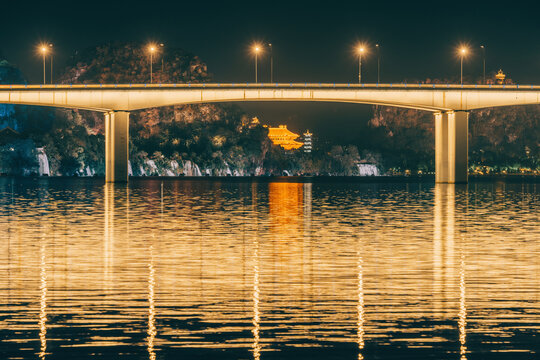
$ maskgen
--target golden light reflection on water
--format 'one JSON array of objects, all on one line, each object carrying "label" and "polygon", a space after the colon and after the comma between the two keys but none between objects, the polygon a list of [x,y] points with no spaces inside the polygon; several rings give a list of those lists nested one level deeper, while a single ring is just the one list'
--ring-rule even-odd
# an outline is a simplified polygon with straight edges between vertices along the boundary
[{"label": "golden light reflection on water", "polygon": [[345,357],[371,358],[372,354],[399,353],[402,358],[434,353],[455,359],[504,351],[531,353],[538,348],[531,334],[539,331],[539,195],[535,187],[489,184],[423,186],[377,186],[357,184],[239,183],[193,181],[159,182],[132,182],[129,187],[113,185],[73,188],[36,186],[18,193],[0,181],[2,208],[0,231],[7,236],[0,249],[0,331],[9,346],[0,352],[3,358],[22,356],[29,349],[40,358],[61,356],[66,349],[75,349],[81,358],[109,349],[121,348],[126,357],[138,357],[159,358],[162,351],[180,356],[183,349],[238,351],[231,357],[260,359],[269,351],[281,351],[282,357],[295,357],[293,349],[303,348],[334,349]]},{"label": "golden light reflection on water", "polygon": [[358,349],[358,359],[360,360],[364,359],[362,352],[364,348],[364,323],[365,319],[364,300],[363,272],[363,262],[361,253],[362,249],[358,251],[358,292],[357,317],[357,327]]},{"label": "golden light reflection on water", "polygon": [[47,290],[46,247],[44,240],[40,241],[40,301],[39,324],[39,332],[40,346],[39,359],[45,359],[47,348],[47,338],[46,340],[47,328],[46,324],[47,322]]},{"label": "golden light reflection on water", "polygon": [[111,183],[106,183],[104,187],[104,230],[103,253],[103,259],[104,263],[103,270],[103,290],[110,291],[113,287],[112,274],[114,263],[113,264],[114,256],[114,235],[115,193],[115,184]]},{"label": "golden light reflection on water", "polygon": [[153,244],[150,247],[150,261],[148,265],[148,271],[149,269],[148,278],[148,328],[147,335],[148,333],[147,343],[149,358],[151,360],[155,360],[156,356],[154,348],[154,340],[157,333],[155,323],[155,303],[154,298],[155,276],[154,259],[154,255]]},{"label": "golden light reflection on water", "polygon": [[253,327],[252,331],[253,333],[253,358],[256,360],[260,359],[261,346],[260,343],[260,311],[259,304],[260,300],[259,275],[259,246],[258,241],[256,236],[253,247],[254,248],[253,273],[253,321],[252,319]]},{"label": "golden light reflection on water", "polygon": [[466,353],[467,349],[466,344],[466,327],[467,323],[466,318],[466,294],[465,271],[465,263],[464,256],[462,253],[460,263],[460,298],[459,315],[458,313],[459,321],[458,320],[459,328],[459,332],[460,350],[461,360],[466,360]]}]

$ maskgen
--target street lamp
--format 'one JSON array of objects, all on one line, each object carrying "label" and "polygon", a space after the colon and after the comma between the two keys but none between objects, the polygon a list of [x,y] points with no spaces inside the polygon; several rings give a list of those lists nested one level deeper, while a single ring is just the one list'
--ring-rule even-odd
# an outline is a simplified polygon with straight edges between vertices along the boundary
[{"label": "street lamp", "polygon": [[362,56],[365,52],[365,47],[363,46],[359,46],[357,50],[358,51],[359,59],[359,75],[358,73],[359,84],[363,83],[362,82],[361,80],[362,70]]},{"label": "street lamp", "polygon": [[41,52],[43,61],[43,84],[46,84],[46,67],[45,69],[46,63],[46,55],[48,51],[48,47],[44,44],[42,44],[41,46],[40,44],[39,51]]},{"label": "street lamp", "polygon": [[261,51],[261,46],[259,45],[254,45],[253,50],[255,54],[255,83],[258,83],[258,55]]},{"label": "street lamp", "polygon": [[463,85],[463,60],[465,55],[466,57],[467,52],[467,48],[465,47],[461,47],[459,51],[461,60],[460,73],[460,77],[461,85]]},{"label": "street lamp", "polygon": [[162,74],[161,75],[163,78],[164,68],[164,50],[163,52],[164,45],[165,44],[161,43],[159,45],[162,50],[161,52],[162,52],[161,56],[162,58],[162,62],[161,66],[162,64],[161,72]]},{"label": "street lamp", "polygon": [[153,81],[153,56],[157,49],[155,45],[152,44],[148,46],[148,50],[150,54],[150,82],[152,85]]},{"label": "street lamp", "polygon": [[53,84],[53,49],[53,44],[51,43],[48,44],[50,51],[50,55],[51,69],[50,74],[51,80],[51,84]]},{"label": "street lamp", "polygon": [[268,44],[270,51],[270,82],[273,83],[273,48],[271,43],[268,43]]},{"label": "street lamp", "polygon": [[377,84],[381,83],[380,82],[380,48],[379,44],[376,44],[377,52]]},{"label": "street lamp", "polygon": [[485,73],[486,63],[485,50],[485,46],[483,45],[479,46],[481,47],[483,55],[483,84],[486,84],[486,77]]}]

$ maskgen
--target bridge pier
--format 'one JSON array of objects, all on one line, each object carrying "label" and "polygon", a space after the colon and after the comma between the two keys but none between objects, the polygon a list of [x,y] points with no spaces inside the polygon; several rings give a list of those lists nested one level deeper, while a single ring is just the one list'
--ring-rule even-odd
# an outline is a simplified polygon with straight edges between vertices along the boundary
[{"label": "bridge pier", "polygon": [[121,111],[113,111],[105,114],[105,156],[106,182],[127,182],[128,178],[129,143],[129,112]]},{"label": "bridge pier", "polygon": [[450,112],[435,113],[435,141],[436,175],[436,183],[467,183],[468,179],[468,111],[448,111]]}]

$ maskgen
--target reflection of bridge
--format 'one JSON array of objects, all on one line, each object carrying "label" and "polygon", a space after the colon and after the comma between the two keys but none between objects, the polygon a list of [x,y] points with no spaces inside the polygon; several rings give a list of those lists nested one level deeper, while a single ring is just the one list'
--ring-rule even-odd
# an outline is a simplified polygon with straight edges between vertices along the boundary
[{"label": "reflection of bridge", "polygon": [[436,163],[436,182],[467,182],[468,146],[468,114],[470,110],[488,107],[533,104],[540,104],[540,86],[502,85],[498,86],[484,85],[463,86],[459,85],[407,84],[392,85],[342,84],[292,84],[156,84],[118,85],[52,85],[46,86],[0,85],[0,103],[48,106],[94,110],[105,112],[106,164],[106,181],[111,182],[127,181],[129,130],[129,112],[147,108],[196,103],[246,101],[304,101],[341,102],[402,107],[433,112],[435,121]]}]

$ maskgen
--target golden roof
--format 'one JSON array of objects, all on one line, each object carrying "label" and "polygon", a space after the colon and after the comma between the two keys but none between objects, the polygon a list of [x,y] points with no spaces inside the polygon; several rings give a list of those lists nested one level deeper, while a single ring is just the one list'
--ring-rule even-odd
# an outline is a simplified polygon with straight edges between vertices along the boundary
[{"label": "golden roof", "polygon": [[304,144],[301,142],[295,141],[299,136],[298,134],[291,132],[293,131],[288,130],[286,125],[280,125],[277,127],[269,127],[268,136],[273,143],[273,144],[278,145],[282,147],[286,150],[296,149],[302,146]]}]

